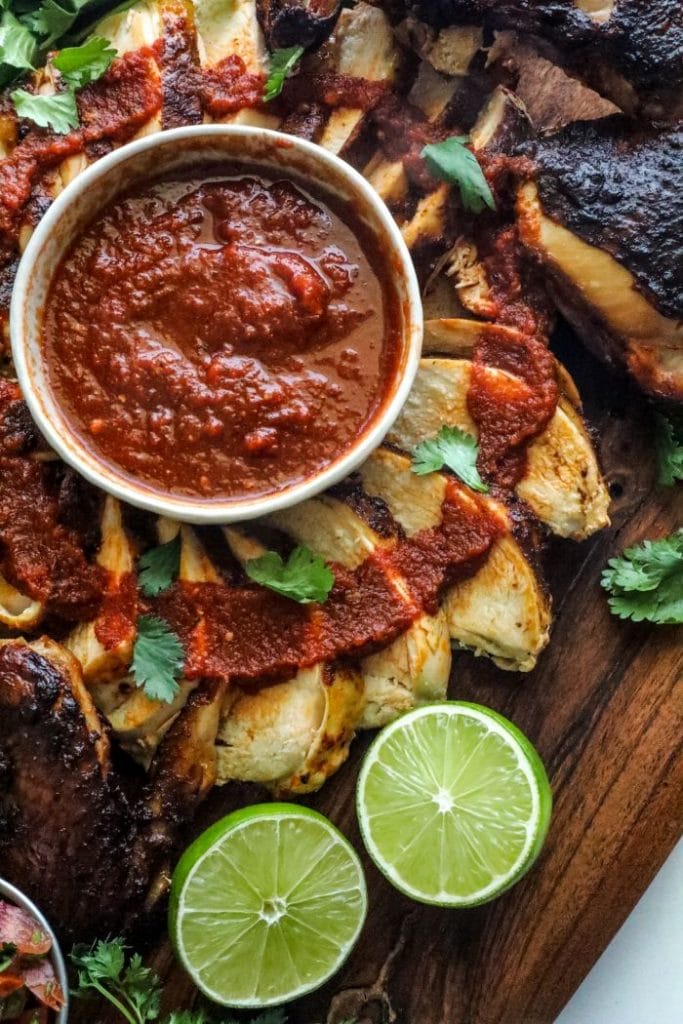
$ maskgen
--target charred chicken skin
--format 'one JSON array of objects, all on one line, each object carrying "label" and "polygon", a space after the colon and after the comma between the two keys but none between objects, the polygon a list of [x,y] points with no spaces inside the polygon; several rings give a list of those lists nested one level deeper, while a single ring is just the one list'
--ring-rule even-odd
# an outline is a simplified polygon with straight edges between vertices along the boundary
[{"label": "charred chicken skin", "polygon": [[145,895],[148,878],[136,854],[141,819],[135,802],[126,795],[113,767],[107,732],[82,681],[79,664],[67,651],[45,637],[30,644],[20,641],[3,641],[0,650],[0,868],[2,875],[37,899],[48,916],[58,924],[64,935],[82,937],[115,931]]},{"label": "charred chicken skin", "polygon": [[683,112],[683,9],[677,0],[533,0],[409,0],[405,6],[414,17],[438,30],[449,26],[482,25],[489,31],[510,30],[534,39],[548,57],[585,81],[600,94],[606,96],[624,111],[654,121],[675,121]]},{"label": "charred chicken skin", "polygon": [[523,144],[518,151],[530,157],[534,166],[533,179],[519,190],[518,209],[521,238],[549,274],[557,304],[590,346],[611,362],[627,366],[642,387],[657,397],[683,401],[683,134],[680,128],[652,131],[636,128],[624,117],[613,117],[568,125],[557,134]]}]

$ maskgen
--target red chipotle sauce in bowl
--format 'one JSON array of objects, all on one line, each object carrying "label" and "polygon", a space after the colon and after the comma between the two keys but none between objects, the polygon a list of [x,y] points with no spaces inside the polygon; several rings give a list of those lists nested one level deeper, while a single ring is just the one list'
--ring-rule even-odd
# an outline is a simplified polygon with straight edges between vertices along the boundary
[{"label": "red chipotle sauce in bowl", "polygon": [[226,165],[145,185],[114,200],[76,240],[60,264],[51,285],[44,316],[43,339],[49,382],[71,427],[94,455],[157,492],[222,500],[266,495],[312,476],[344,454],[374,418],[391,392],[401,356],[401,309],[380,244],[347,203],[299,181],[273,179],[264,168],[236,169]]}]

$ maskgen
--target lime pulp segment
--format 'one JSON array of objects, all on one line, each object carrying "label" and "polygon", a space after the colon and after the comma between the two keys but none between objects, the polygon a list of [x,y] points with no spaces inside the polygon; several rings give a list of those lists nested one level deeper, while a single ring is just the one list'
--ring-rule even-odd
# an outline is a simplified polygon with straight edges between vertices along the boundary
[{"label": "lime pulp segment", "polygon": [[549,826],[552,798],[544,767],[535,749],[513,724],[488,708],[456,701],[419,708],[401,717],[381,732],[368,751],[358,780],[357,807],[364,843],[377,866],[398,889],[418,901],[447,906],[471,906],[490,900],[514,884],[529,868],[541,850]]},{"label": "lime pulp segment", "polygon": [[187,850],[173,875],[169,929],[179,959],[198,987],[212,1000],[231,1007],[262,1008],[294,999],[323,984],[343,963],[358,938],[366,915],[367,898],[363,869],[353,848],[326,818],[306,808],[287,804],[263,804],[238,811],[214,825]]}]

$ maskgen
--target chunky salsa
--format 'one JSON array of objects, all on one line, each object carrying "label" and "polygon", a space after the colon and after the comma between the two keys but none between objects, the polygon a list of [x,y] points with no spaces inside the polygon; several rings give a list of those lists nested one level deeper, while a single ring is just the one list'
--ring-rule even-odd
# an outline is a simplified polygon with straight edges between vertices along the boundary
[{"label": "chunky salsa", "polygon": [[186,496],[227,499],[267,494],[307,478],[345,453],[381,408],[397,371],[401,343],[399,302],[378,243],[348,205],[298,182],[270,179],[262,169],[224,167],[219,174],[208,169],[186,178],[162,179],[115,200],[77,239],[55,274],[45,311],[44,346],[50,383],[74,429],[97,455],[154,490]]}]

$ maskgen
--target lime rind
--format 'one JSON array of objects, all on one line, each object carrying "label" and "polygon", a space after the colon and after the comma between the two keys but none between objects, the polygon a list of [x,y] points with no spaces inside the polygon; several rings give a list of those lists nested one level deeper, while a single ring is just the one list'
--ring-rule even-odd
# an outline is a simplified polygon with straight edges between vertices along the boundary
[{"label": "lime rind", "polygon": [[[357,810],[362,836],[368,852],[379,869],[398,890],[419,902],[446,907],[468,907],[485,903],[509,889],[530,869],[542,847],[549,827],[552,799],[548,778],[538,753],[520,730],[501,715],[480,705],[454,701],[418,707],[383,729],[368,750],[357,784]],[[495,794],[496,783],[505,780],[506,765],[525,780],[526,786],[516,786],[515,800],[510,804],[510,793]],[[456,763],[456,782],[471,786],[466,803],[458,807],[458,817],[445,813],[455,807],[453,767]],[[469,722],[473,747],[461,763],[454,762],[454,744],[465,748]],[[482,755],[481,744],[496,748],[490,765]],[[489,864],[502,857],[506,862],[503,870],[492,874]],[[448,876],[450,885],[436,887],[433,882],[435,865],[441,883]],[[479,787],[484,803],[478,807],[472,787]],[[448,726],[452,716],[458,717],[458,731]],[[428,841],[437,835],[438,843]]]},{"label": "lime rind", "polygon": [[[253,806],[233,813],[207,830],[183,855],[173,876],[169,912],[169,930],[177,957],[198,988],[213,1001],[230,1007],[256,1009],[291,1001],[321,986],[342,966],[357,941],[367,913],[367,893],[361,861],[347,839],[321,814],[299,805],[276,803]],[[270,912],[273,916],[270,927],[263,926]]]}]

